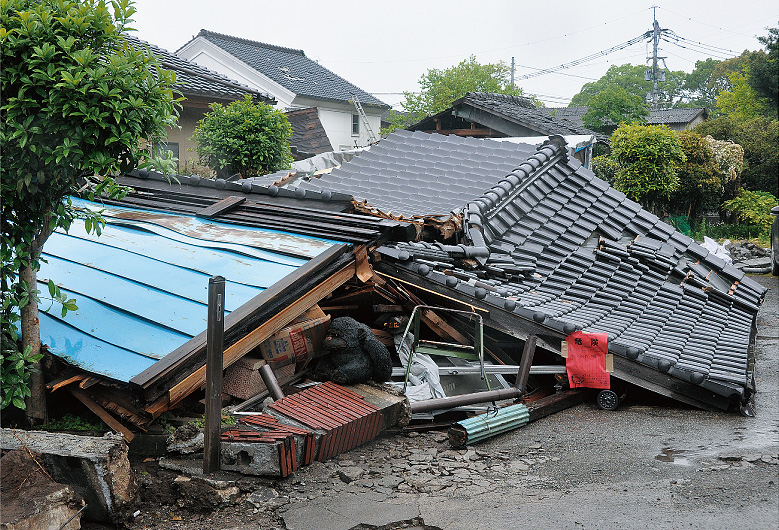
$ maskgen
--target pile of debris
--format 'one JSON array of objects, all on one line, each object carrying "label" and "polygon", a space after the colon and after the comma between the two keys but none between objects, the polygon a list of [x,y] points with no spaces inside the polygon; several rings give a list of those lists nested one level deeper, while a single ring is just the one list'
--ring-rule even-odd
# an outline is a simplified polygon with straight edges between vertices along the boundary
[{"label": "pile of debris", "polygon": [[726,248],[730,252],[734,265],[734,267],[748,273],[762,274],[769,273],[771,269],[770,260],[770,250],[747,241],[728,244],[726,244]]}]

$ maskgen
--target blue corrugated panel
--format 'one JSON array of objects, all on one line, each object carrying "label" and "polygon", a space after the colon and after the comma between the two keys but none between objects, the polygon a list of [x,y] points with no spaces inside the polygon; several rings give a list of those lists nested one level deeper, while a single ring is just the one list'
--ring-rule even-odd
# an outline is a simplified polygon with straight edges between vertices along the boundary
[{"label": "blue corrugated panel", "polygon": [[[104,211],[107,223],[100,237],[87,233],[82,221],[75,221],[67,234],[56,231],[45,245],[38,287],[46,296],[48,279],[52,279],[68,298],[75,298],[79,308],[62,318],[56,305],[41,315],[41,338],[52,353],[88,371],[126,382],[158,360],[207,328],[207,280],[216,274],[225,277],[225,311],[233,311],[336,242],[284,232],[225,224],[193,217],[111,207]],[[73,201],[79,207],[97,208],[92,203]],[[44,299],[39,306],[44,311],[50,308],[50,301]]]}]

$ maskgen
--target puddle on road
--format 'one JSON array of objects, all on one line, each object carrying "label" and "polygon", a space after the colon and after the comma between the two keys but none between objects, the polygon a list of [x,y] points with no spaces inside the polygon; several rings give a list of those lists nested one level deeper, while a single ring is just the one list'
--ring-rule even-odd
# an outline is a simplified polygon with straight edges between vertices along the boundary
[{"label": "puddle on road", "polygon": [[663,447],[661,454],[655,456],[655,459],[659,461],[671,463],[678,465],[690,465],[691,462],[688,456],[688,451],[684,450],[678,450],[667,447]]}]

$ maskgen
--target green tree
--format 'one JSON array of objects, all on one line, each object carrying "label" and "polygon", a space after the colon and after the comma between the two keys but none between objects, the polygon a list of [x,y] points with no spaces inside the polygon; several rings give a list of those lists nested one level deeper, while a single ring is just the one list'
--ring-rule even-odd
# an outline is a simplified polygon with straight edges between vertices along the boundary
[{"label": "green tree", "polygon": [[404,92],[403,108],[407,115],[392,115],[392,125],[384,133],[417,121],[446,109],[456,100],[462,97],[468,92],[488,92],[512,95],[523,95],[523,90],[510,83],[510,68],[503,61],[493,64],[479,64],[474,55],[452,67],[445,69],[430,69],[419,78],[420,93]]},{"label": "green tree", "polygon": [[732,211],[741,223],[747,225],[760,227],[762,232],[767,233],[769,232],[774,219],[770,212],[773,207],[779,206],[779,202],[775,196],[768,192],[757,191],[757,192],[741,189],[737,197],[723,203],[723,208]]},{"label": "green tree", "polygon": [[285,114],[261,102],[255,104],[248,94],[243,100],[234,101],[227,106],[217,103],[210,104],[210,110],[197,125],[192,139],[196,141],[200,163],[215,170],[221,179],[239,172],[243,179],[290,168],[292,159],[289,143],[292,134],[292,129]]},{"label": "green tree", "polygon": [[770,119],[764,116],[758,116],[744,120],[733,116],[722,116],[714,120],[709,120],[701,123],[693,130],[702,135],[709,135],[718,140],[731,141],[742,146],[744,153],[744,161],[740,184],[747,190],[775,193],[778,187],[779,171],[779,121]]},{"label": "green tree", "polygon": [[708,109],[710,116],[716,117],[716,99],[719,89],[714,81],[713,76],[714,71],[720,61],[710,58],[702,61],[696,61],[694,70],[685,76],[682,88],[681,106],[698,107],[704,107]]},{"label": "green tree", "polygon": [[592,130],[606,134],[612,132],[620,123],[627,122],[645,123],[649,112],[643,99],[629,92],[624,88],[613,86],[609,86],[590,100],[589,108],[582,118],[584,125]]},{"label": "green tree", "polygon": [[649,209],[657,211],[678,187],[679,183],[677,172],[679,167],[685,160],[678,136],[665,125],[649,126],[622,123],[611,136],[612,157],[619,165],[615,179],[615,187],[626,194],[630,198],[642,204]]},{"label": "green tree", "polygon": [[677,175],[679,180],[679,187],[671,196],[670,206],[674,209],[676,214],[684,214],[691,218],[697,218],[701,215],[718,208],[723,193],[722,182],[722,176],[713,149],[704,137],[692,131],[682,131],[677,133],[685,159],[678,167]]},{"label": "green tree", "polygon": [[[612,65],[603,76],[596,81],[584,84],[578,94],[574,95],[569,106],[590,106],[595,98],[607,88],[621,88],[645,102],[648,93],[652,90],[652,82],[645,79],[646,66],[625,64],[620,66]],[[659,82],[659,88],[661,92],[658,105],[662,107],[670,107],[679,102],[683,94],[683,84],[687,75],[682,71],[666,72],[666,80]]]},{"label": "green tree", "polygon": [[[160,68],[157,60],[148,51],[133,49],[122,36],[135,10],[129,0],[111,2],[112,10],[99,0],[3,0],[0,6],[0,58],[3,101],[0,105],[0,143],[3,151],[2,174],[2,308],[4,392],[9,391],[9,378],[25,376],[11,373],[20,360],[9,361],[16,345],[18,324],[21,328],[22,344],[20,354],[27,362],[39,358],[38,295],[37,273],[41,251],[49,235],[58,227],[67,228],[75,218],[84,218],[87,230],[99,232],[102,219],[94,214],[73,209],[66,197],[73,194],[93,199],[102,195],[119,196],[124,192],[111,177],[118,171],[133,168],[145,154],[144,145],[165,137],[165,128],[176,123],[177,102],[170,87],[175,80],[174,74]],[[31,379],[32,394],[28,404],[28,418],[35,423],[45,418],[45,398],[40,373]],[[64,311],[74,308],[73,301],[64,299],[51,281],[48,286],[51,297],[60,301]],[[10,401],[19,406],[18,398]]]},{"label": "green tree", "polygon": [[720,91],[717,97],[717,107],[723,113],[737,120],[749,120],[761,115],[765,115],[769,112],[766,99],[760,97],[751,85],[749,79],[749,74],[746,71],[742,72],[733,72],[728,78],[730,89]]},{"label": "green tree", "polygon": [[756,54],[752,56],[749,67],[749,84],[759,97],[766,101],[767,116],[776,119],[779,108],[779,28],[768,28],[768,35],[757,39],[765,46],[765,53]]}]

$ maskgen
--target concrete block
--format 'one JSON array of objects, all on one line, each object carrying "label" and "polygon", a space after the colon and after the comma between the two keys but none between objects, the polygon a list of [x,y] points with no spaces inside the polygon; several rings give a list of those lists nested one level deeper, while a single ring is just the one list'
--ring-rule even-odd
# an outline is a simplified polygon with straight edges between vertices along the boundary
[{"label": "concrete block", "polygon": [[42,455],[42,463],[54,480],[67,485],[82,496],[88,505],[84,512],[84,517],[91,520],[109,522],[116,522],[120,516],[120,511],[133,500],[137,492],[137,485],[133,477],[128,457],[128,447],[121,435],[110,433],[101,438],[40,431],[26,431],[7,429],[0,429],[0,448],[4,450],[26,449]]}]

